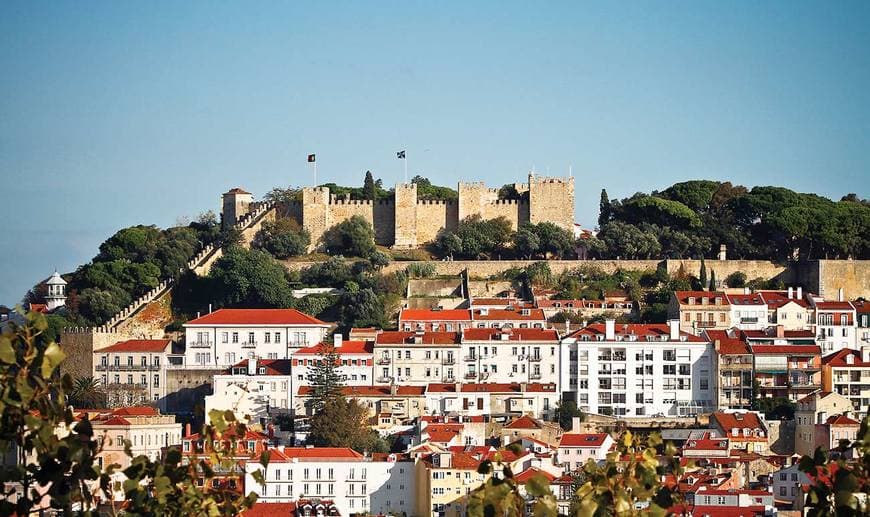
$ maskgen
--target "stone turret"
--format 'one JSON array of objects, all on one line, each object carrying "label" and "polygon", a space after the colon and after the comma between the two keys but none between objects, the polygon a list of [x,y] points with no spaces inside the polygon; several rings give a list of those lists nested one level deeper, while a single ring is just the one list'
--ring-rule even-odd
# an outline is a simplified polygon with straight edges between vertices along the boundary
[{"label": "stone turret", "polygon": [[253,202],[253,198],[252,194],[240,188],[236,187],[223,194],[222,199],[223,203],[222,216],[222,224],[225,229],[237,223],[239,220],[250,212],[250,206]]},{"label": "stone turret", "polygon": [[574,177],[543,177],[529,174],[529,222],[533,224],[544,222],[550,222],[572,233],[574,229]]},{"label": "stone turret", "polygon": [[412,183],[397,184],[395,188],[395,240],[394,247],[399,248],[413,248],[418,246],[417,237],[417,185]]}]

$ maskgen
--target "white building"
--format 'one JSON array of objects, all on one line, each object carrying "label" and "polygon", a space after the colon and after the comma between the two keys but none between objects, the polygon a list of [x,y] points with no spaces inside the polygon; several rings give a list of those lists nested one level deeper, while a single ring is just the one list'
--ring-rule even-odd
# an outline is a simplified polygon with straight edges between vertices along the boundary
[{"label": "white building", "polygon": [[273,359],[259,360],[251,358],[242,361],[228,369],[225,374],[215,375],[212,382],[213,394],[205,397],[205,414],[208,415],[211,409],[232,410],[237,417],[247,422],[261,422],[272,414],[291,412],[293,405],[293,388],[290,359]]},{"label": "white building", "polygon": [[562,339],[561,386],[565,397],[576,397],[578,406],[585,412],[629,417],[658,415],[663,416],[689,416],[714,409],[717,399],[713,344],[705,339],[680,330],[679,321],[672,320],[667,324],[616,324],[612,319],[602,324],[589,325]]},{"label": "white building", "polygon": [[56,270],[46,282],[47,292],[45,297],[47,310],[52,311],[65,305],[66,295],[65,291],[67,283],[59,274]]},{"label": "white building", "polygon": [[185,324],[186,349],[183,368],[229,368],[245,358],[256,357],[267,359],[288,359],[296,350],[320,343],[326,335],[329,325],[294,309],[220,309],[209,314],[192,320]]},{"label": "white building", "polygon": [[161,409],[165,409],[166,386],[166,369],[171,349],[171,341],[167,339],[161,340],[143,340],[133,339],[119,342],[93,352],[93,378],[99,380],[107,394],[107,403],[112,407],[118,407],[153,403],[158,405]]},{"label": "white building", "polygon": [[814,310],[814,324],[817,344],[821,347],[823,356],[833,353],[845,348],[853,349],[857,348],[857,336],[856,313],[855,307],[849,302],[842,299],[842,288],[840,294],[840,299],[836,301],[822,301],[811,299]]},{"label": "white building", "polygon": [[378,455],[374,458],[364,456],[348,448],[300,448],[278,447],[270,449],[270,460],[265,472],[265,486],[254,480],[252,473],[262,468],[257,462],[248,462],[245,487],[258,495],[258,502],[291,502],[301,499],[324,499],[333,500],[341,515],[364,514],[389,515],[413,514],[415,499],[415,475],[413,462],[395,455]]},{"label": "white building", "polygon": [[555,384],[533,383],[488,383],[450,384],[434,383],[427,386],[425,394],[426,414],[433,415],[460,415],[464,416],[503,415],[511,416],[530,415],[536,418],[553,418],[560,395]]},{"label": "white building", "polygon": [[379,384],[395,383],[409,385],[426,385],[433,382],[455,382],[460,376],[459,370],[461,349],[460,342],[461,334],[457,332],[427,332],[422,330],[413,332],[395,331],[383,331],[376,335],[373,351],[375,363],[375,382]]},{"label": "white building", "polygon": [[598,461],[606,459],[607,454],[615,443],[612,437],[606,433],[567,433],[562,435],[557,452],[557,463],[569,471],[579,470],[589,460]]},{"label": "white building", "polygon": [[793,509],[797,509],[795,503],[801,504],[804,497],[802,486],[811,485],[812,483],[809,477],[799,469],[798,463],[795,463],[790,466],[771,473],[771,478],[774,497],[778,500],[789,502],[793,505]]},{"label": "white building", "polygon": [[728,299],[730,308],[730,317],[732,325],[742,330],[760,330],[766,328],[768,324],[768,307],[763,298],[759,293],[747,293],[743,294],[730,294],[726,295]]},{"label": "white building", "polygon": [[802,287],[790,288],[786,291],[758,291],[768,306],[768,323],[774,325],[781,325],[786,330],[805,330],[810,328],[812,311],[809,302],[805,299]]},{"label": "white building", "polygon": [[559,350],[559,338],[557,332],[551,329],[525,328],[473,328],[462,331],[461,356],[463,381],[468,382],[513,383],[521,382],[552,383],[558,386],[560,357]]},{"label": "white building", "polygon": [[[340,362],[337,372],[341,377],[346,386],[368,386],[373,384],[374,378],[373,343],[365,341],[343,341],[340,335],[336,333],[334,343],[335,351],[338,355]],[[310,385],[310,377],[312,368],[321,358],[326,349],[325,345],[321,343],[313,346],[296,350],[291,356],[295,387]]]}]

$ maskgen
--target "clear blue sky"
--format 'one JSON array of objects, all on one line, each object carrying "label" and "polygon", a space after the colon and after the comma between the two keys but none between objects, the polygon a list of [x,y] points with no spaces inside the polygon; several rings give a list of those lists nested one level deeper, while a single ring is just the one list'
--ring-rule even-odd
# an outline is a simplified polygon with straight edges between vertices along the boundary
[{"label": "clear blue sky", "polygon": [[57,268],[64,273],[93,257],[99,243],[121,227],[139,223],[164,226],[219,206],[220,194],[237,185],[260,196],[271,187],[311,183],[304,155],[317,152],[320,180],[359,185],[369,168],[389,186],[402,178],[394,152],[405,147],[411,174],[424,174],[437,183],[455,185],[458,180],[483,180],[495,186],[523,179],[533,164],[541,173],[566,174],[570,163],[577,179],[577,220],[594,226],[600,189],[606,187],[612,198],[665,187],[677,181],[699,178],[726,180],[747,185],[774,184],[837,198],[853,190],[866,198],[870,164],[870,2],[636,2],[610,3],[352,2],[336,4],[321,2],[6,2],[0,3],[0,175],[3,187],[0,269],[0,303],[17,303],[25,289]]}]

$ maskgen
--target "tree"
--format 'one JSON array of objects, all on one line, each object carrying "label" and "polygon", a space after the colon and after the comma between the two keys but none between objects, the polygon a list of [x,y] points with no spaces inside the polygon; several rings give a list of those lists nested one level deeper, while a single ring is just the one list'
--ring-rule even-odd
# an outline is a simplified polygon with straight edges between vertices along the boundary
[{"label": "tree", "polygon": [[352,278],[352,273],[347,261],[341,257],[334,256],[322,262],[317,262],[308,267],[303,269],[300,274],[300,280],[305,286],[322,287],[332,287],[339,288]]},{"label": "tree", "polygon": [[702,256],[701,261],[699,279],[700,285],[701,283],[702,288],[706,288],[708,284],[707,270],[704,258]]},{"label": "tree", "polygon": [[612,221],[604,226],[599,232],[596,240],[601,242],[602,247],[591,251],[601,258],[643,259],[658,257],[661,251],[661,247],[654,233],[644,231],[633,225],[618,221]]},{"label": "tree", "polygon": [[717,288],[717,283],[716,279],[715,270],[711,270],[709,286],[709,290],[714,292]]},{"label": "tree", "polygon": [[368,258],[371,265],[374,269],[379,270],[389,265],[390,261],[390,256],[383,252],[379,251],[374,251]]},{"label": "tree", "polygon": [[355,215],[339,223],[328,230],[324,238],[331,253],[366,258],[372,254],[376,249],[374,238],[374,231],[370,223],[360,215]]},{"label": "tree", "polygon": [[599,211],[598,225],[600,229],[610,221],[612,216],[611,204],[607,193],[605,189],[602,189],[600,196]]},{"label": "tree", "polygon": [[373,201],[377,200],[377,194],[376,187],[373,176],[371,171],[366,171],[363,188],[363,192],[365,199]]},{"label": "tree", "polygon": [[284,259],[306,253],[310,244],[310,235],[308,231],[301,227],[291,218],[280,218],[275,221],[268,221],[263,224],[260,231],[256,234],[252,244],[254,248],[263,249],[279,259]]},{"label": "tree", "polygon": [[578,417],[582,423],[585,417],[585,416],[581,410],[577,406],[576,402],[572,400],[565,400],[560,402],[556,410],[557,419],[561,427],[565,431],[571,431],[573,423],[573,418]]},{"label": "tree", "polygon": [[360,452],[389,452],[389,446],[375,431],[371,430],[368,424],[368,409],[354,400],[339,396],[328,399],[320,411],[316,412],[310,421],[310,430],[307,441],[308,444],[323,447],[348,447]]},{"label": "tree", "polygon": [[345,293],[342,298],[340,313],[342,325],[346,327],[374,327],[383,328],[388,326],[384,301],[370,288],[365,288],[353,293]]},{"label": "tree", "polygon": [[454,231],[443,231],[436,240],[436,247],[442,254],[464,258],[472,258],[491,257],[503,250],[512,239],[513,235],[510,222],[503,217],[487,220],[482,219],[478,214],[462,220]]},{"label": "tree", "polygon": [[72,389],[69,394],[69,402],[73,407],[85,409],[102,408],[106,408],[106,395],[100,388],[100,381],[92,377],[81,377],[76,379],[73,383]]},{"label": "tree", "polygon": [[514,235],[514,249],[517,254],[531,259],[541,251],[541,243],[539,238],[533,227],[528,224],[523,224]]},{"label": "tree", "polygon": [[310,378],[311,394],[310,398],[312,407],[315,412],[320,412],[330,401],[343,396],[342,391],[344,384],[338,371],[340,364],[340,357],[333,345],[323,344],[319,356],[311,370]]},{"label": "tree", "polygon": [[208,276],[213,298],[218,307],[237,306],[252,308],[287,308],[293,306],[293,298],[287,270],[273,260],[270,254],[257,250],[249,250],[239,247],[231,247],[214,263]]},{"label": "tree", "polygon": [[726,285],[731,288],[740,288],[746,286],[747,278],[746,274],[740,271],[736,271],[728,275],[725,280]]}]

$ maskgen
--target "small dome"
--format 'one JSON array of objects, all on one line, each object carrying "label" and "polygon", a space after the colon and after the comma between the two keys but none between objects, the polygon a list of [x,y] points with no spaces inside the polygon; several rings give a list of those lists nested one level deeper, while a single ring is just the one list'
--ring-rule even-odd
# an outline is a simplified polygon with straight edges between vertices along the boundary
[{"label": "small dome", "polygon": [[59,274],[56,270],[47,281],[46,284],[49,285],[66,285],[67,283]]}]

